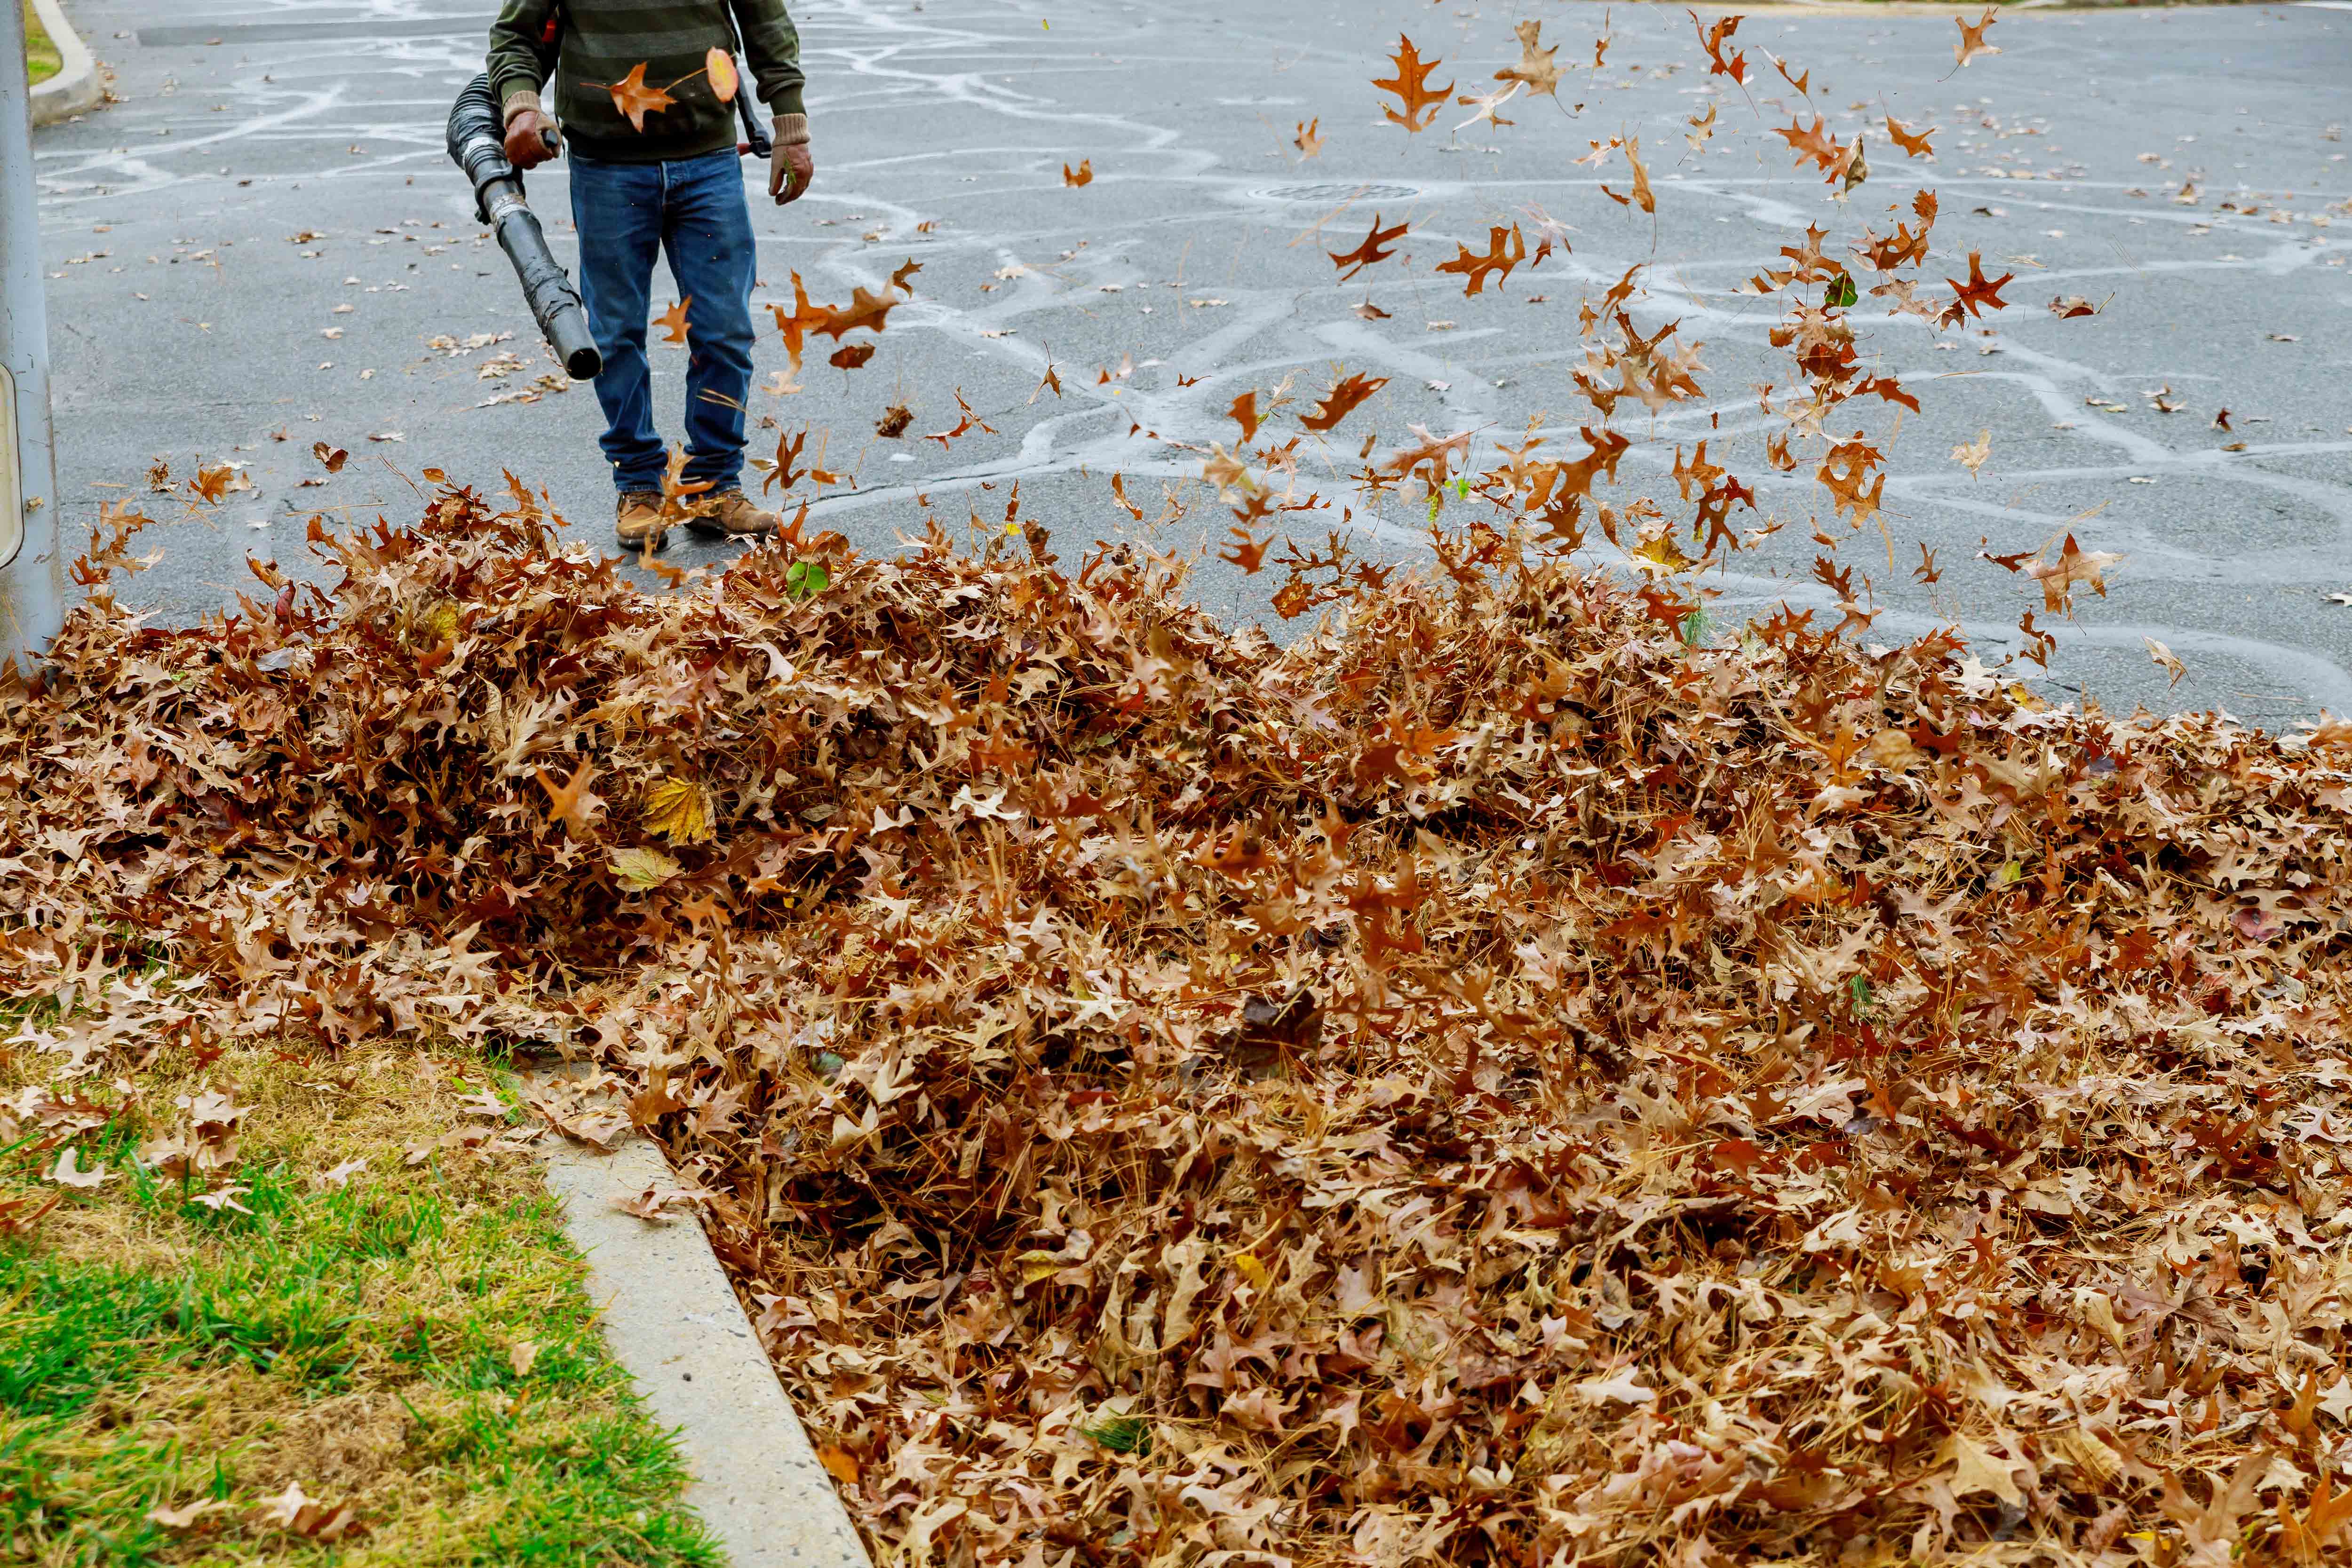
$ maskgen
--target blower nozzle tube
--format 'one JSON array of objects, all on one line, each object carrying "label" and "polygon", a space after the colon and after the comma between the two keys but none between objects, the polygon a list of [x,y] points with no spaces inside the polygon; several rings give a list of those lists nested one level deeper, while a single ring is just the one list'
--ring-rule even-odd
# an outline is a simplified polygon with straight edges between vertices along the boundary
[{"label": "blower nozzle tube", "polygon": [[504,156],[500,116],[485,73],[473,78],[459,95],[447,119],[447,152],[473,184],[479,219],[494,226],[499,242],[515,269],[540,329],[573,380],[591,380],[603,366],[580,297],[547,246],[541,225],[526,203],[521,175]]}]

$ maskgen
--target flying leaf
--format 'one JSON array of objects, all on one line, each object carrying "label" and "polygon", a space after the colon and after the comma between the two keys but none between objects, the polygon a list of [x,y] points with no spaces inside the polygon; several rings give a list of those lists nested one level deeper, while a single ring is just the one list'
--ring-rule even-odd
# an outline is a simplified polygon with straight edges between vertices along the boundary
[{"label": "flying leaf", "polygon": [[1692,128],[1684,134],[1693,152],[1702,152],[1712,136],[1718,116],[1718,105],[1710,101],[1704,114],[1688,118],[1686,123]]},{"label": "flying leaf", "polygon": [[1854,440],[1832,445],[1817,470],[1816,478],[1831,491],[1835,508],[1857,526],[1879,512],[1886,476],[1880,472],[1868,488],[1864,487],[1872,472],[1883,460],[1881,453],[1863,440],[1858,431]]},{"label": "flying leaf", "polygon": [[627,119],[636,131],[643,133],[645,115],[670,108],[676,101],[667,90],[647,85],[645,78],[649,63],[643,61],[633,68],[622,81],[606,87],[616,110]]},{"label": "flying leaf", "polygon": [[1634,202],[1646,214],[1655,214],[1654,198],[1645,168],[1639,157],[1640,142],[1638,137],[1628,137],[1623,150],[1633,173],[1632,195]]},{"label": "flying leaf", "polygon": [[1464,95],[1457,101],[1464,105],[1476,105],[1477,111],[1454,127],[1458,131],[1484,120],[1498,127],[1511,125],[1517,122],[1500,117],[1496,110],[1518,93],[1523,84],[1514,82],[1509,87],[1479,96]]},{"label": "flying leaf", "polygon": [[1369,236],[1353,251],[1346,253],[1328,253],[1337,267],[1341,267],[1340,279],[1345,281],[1367,266],[1387,259],[1394,251],[1382,248],[1409,232],[1409,222],[1385,230],[1381,226],[1380,214],[1376,212]]},{"label": "flying leaf", "polygon": [[873,358],[877,346],[870,342],[844,346],[828,356],[827,362],[836,368],[848,371],[861,368]]},{"label": "flying leaf", "polygon": [[2187,673],[2186,666],[2165,643],[2150,636],[2144,636],[2143,640],[2149,652],[2152,661],[2169,674],[2169,686],[2176,686]]},{"label": "flying leaf", "polygon": [[776,451],[773,459],[754,458],[751,465],[763,475],[762,494],[778,486],[787,492],[803,476],[814,477],[818,471],[812,468],[795,468],[794,465],[801,457],[810,435],[808,429],[789,433],[779,431]]},{"label": "flying leaf", "polygon": [[688,341],[688,308],[691,303],[691,296],[677,302],[656,319],[656,324],[665,329],[667,336],[664,340],[674,343],[683,343]]},{"label": "flying leaf", "polygon": [[2045,597],[2045,610],[2052,612],[2071,610],[2071,589],[2077,583],[2087,584],[2103,598],[2105,594],[2104,571],[2124,559],[2119,553],[2082,551],[2072,532],[2068,533],[2056,559],[2045,559],[2046,549],[2022,564],[2022,572],[2041,582]]},{"label": "flying leaf", "polygon": [[1890,115],[1885,117],[1885,124],[1889,136],[1907,157],[1934,156],[1934,151],[1928,140],[1939,128],[1931,127],[1927,130],[1915,133]]},{"label": "flying leaf", "polygon": [[1298,123],[1292,142],[1303,160],[1318,156],[1323,149],[1326,138],[1319,132],[1319,117],[1309,121]]},{"label": "flying leaf", "polygon": [[1774,128],[1774,132],[1788,141],[1801,161],[1810,160],[1825,172],[1828,181],[1834,182],[1844,176],[1857,153],[1859,140],[1852,145],[1841,143],[1826,131],[1823,117],[1816,115],[1812,125],[1808,128],[1794,119],[1788,127]]},{"label": "flying leaf", "polygon": [[1129,500],[1123,483],[1123,476],[1114,474],[1111,478],[1111,490],[1119,506],[1127,511],[1135,521],[1141,522],[1143,514],[1141,507]]},{"label": "flying leaf", "polygon": [[707,52],[705,72],[719,102],[731,104],[740,88],[740,76],[732,55],[723,48],[713,47]]},{"label": "flying leaf", "polygon": [[1975,25],[1956,17],[1955,21],[1961,33],[1961,40],[1954,46],[1958,67],[1965,67],[1980,55],[2000,54],[2000,49],[1985,42],[1984,35],[1997,18],[1997,11],[1989,5]]},{"label": "flying leaf", "polygon": [[1527,254],[1524,237],[1516,224],[1507,229],[1499,225],[1490,226],[1489,249],[1484,256],[1471,252],[1466,246],[1458,246],[1459,255],[1453,260],[1438,265],[1434,270],[1466,277],[1465,297],[1480,295],[1489,276],[1498,274],[1498,280],[1505,280]]},{"label": "flying leaf", "polygon": [[1247,528],[1235,527],[1229,529],[1234,538],[1229,548],[1219,552],[1220,559],[1238,567],[1246,574],[1255,574],[1261,570],[1265,555],[1273,539],[1273,535],[1262,541],[1255,539]]},{"label": "flying leaf", "polygon": [[1710,26],[1699,23],[1695,11],[1688,11],[1699,36],[1699,40],[1710,61],[1708,75],[1727,75],[1736,84],[1744,85],[1746,78],[1746,60],[1744,53],[1735,53],[1727,61],[1723,52],[1724,47],[1736,31],[1744,17],[1735,15],[1720,18]]},{"label": "flying leaf", "polygon": [[1956,445],[1951,452],[1952,459],[1968,467],[1973,478],[1979,476],[1979,472],[1990,455],[1990,431],[1981,431],[1975,444]]},{"label": "flying leaf", "polygon": [[1081,187],[1090,184],[1094,177],[1089,158],[1082,161],[1074,172],[1066,162],[1063,168],[1063,177],[1066,186]]},{"label": "flying leaf", "polygon": [[1868,172],[1864,136],[1857,133],[1843,162],[1842,172],[1841,195],[1850,193],[1867,180]]},{"label": "flying leaf", "polygon": [[1530,93],[1557,97],[1556,89],[1561,73],[1554,59],[1559,47],[1539,47],[1540,20],[1524,19],[1516,23],[1516,32],[1522,49],[1521,59],[1516,64],[1495,72],[1495,79],[1524,85]]},{"label": "flying leaf", "polygon": [[954,441],[975,428],[986,434],[995,434],[994,427],[989,426],[975,416],[959,387],[953,394],[962,414],[959,423],[950,430],[926,434],[923,439],[938,442],[945,450]]},{"label": "flying leaf", "polygon": [[795,271],[791,276],[795,303],[789,314],[780,304],[769,306],[782,336],[795,373],[800,366],[806,334],[835,318],[838,308],[812,304],[800,275]]},{"label": "flying leaf", "polygon": [[1240,455],[1228,452],[1222,444],[1211,443],[1211,456],[1204,462],[1202,477],[1216,487],[1221,497],[1230,500],[1232,491],[1238,488],[1245,495],[1255,492],[1259,486],[1250,475]]},{"label": "flying leaf", "polygon": [[331,474],[340,473],[348,460],[349,455],[348,450],[331,446],[327,441],[315,442],[312,450],[314,457]]},{"label": "flying leaf", "polygon": [[199,499],[209,505],[217,505],[227,491],[235,488],[236,471],[226,464],[205,467],[199,463],[196,476],[187,482],[188,489]]},{"label": "flying leaf", "polygon": [[855,287],[851,303],[845,308],[826,309],[814,329],[838,340],[849,330],[863,329],[877,334],[884,332],[888,313],[904,303],[887,293],[877,293],[861,286]]},{"label": "flying leaf", "polygon": [[1373,378],[1357,371],[1338,382],[1320,402],[1315,413],[1299,419],[1302,428],[1318,434],[1329,434],[1356,408],[1387,384],[1387,378]]},{"label": "flying leaf", "polygon": [[2014,275],[2007,272],[1997,279],[1988,281],[1982,274],[1979,252],[1969,253],[1969,279],[1965,283],[1956,279],[1946,279],[1955,291],[1955,298],[1944,310],[1940,319],[1947,325],[1956,325],[1963,319],[1979,317],[1984,307],[1999,309],[2006,308],[2006,302],[2000,298],[1999,290],[2011,281]]},{"label": "flying leaf", "polygon": [[1391,57],[1395,75],[1387,78],[1373,78],[1372,87],[1400,98],[1404,110],[1401,115],[1396,109],[1382,107],[1388,121],[1402,126],[1411,133],[1417,133],[1428,126],[1454,88],[1452,82],[1435,89],[1428,87],[1428,78],[1442,60],[1433,58],[1423,62],[1411,39],[1401,35],[1398,47]]},{"label": "flying leaf", "polygon": [[1260,417],[1256,406],[1257,392],[1254,389],[1234,399],[1226,413],[1242,427],[1241,440],[1245,443],[1254,439],[1260,422]]}]

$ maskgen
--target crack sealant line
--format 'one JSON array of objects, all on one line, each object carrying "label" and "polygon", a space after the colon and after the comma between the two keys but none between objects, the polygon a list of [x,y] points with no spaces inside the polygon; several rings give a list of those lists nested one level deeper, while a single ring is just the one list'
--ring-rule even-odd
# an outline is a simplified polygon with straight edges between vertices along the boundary
[{"label": "crack sealant line", "polygon": [[[2295,685],[2308,700],[2339,712],[2352,713],[2352,674],[2333,660],[2309,651],[2233,634],[2152,624],[2084,626],[2072,622],[2043,628],[2055,638],[2059,649],[2109,648],[2146,652],[2140,639],[2153,636],[2174,646],[2242,661],[2278,679]],[[1794,580],[1783,581],[1750,573],[1708,573],[1708,580],[1748,586],[1756,591],[1753,598],[1727,594],[1717,602],[1744,605],[1787,604],[1799,609],[1834,610],[1836,598],[1816,585]],[[1872,624],[1916,635],[1958,626],[1952,618],[1928,616],[1892,605],[1880,609]],[[1995,646],[2013,651],[2026,641],[2010,629],[1958,630],[1969,647]],[[2064,672],[2053,669],[2025,679],[2053,680]]]}]

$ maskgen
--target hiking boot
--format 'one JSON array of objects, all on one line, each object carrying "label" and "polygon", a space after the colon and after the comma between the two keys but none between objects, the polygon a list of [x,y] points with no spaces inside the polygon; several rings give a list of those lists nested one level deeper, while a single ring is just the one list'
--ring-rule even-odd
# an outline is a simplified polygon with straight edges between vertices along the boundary
[{"label": "hiking boot", "polygon": [[687,503],[688,527],[701,533],[730,538],[764,538],[775,534],[782,526],[778,515],[756,507],[740,488],[730,488],[694,497]]},{"label": "hiking boot", "polygon": [[616,510],[616,535],[620,544],[632,550],[661,550],[666,543],[666,528],[662,516],[662,495],[657,491],[626,491],[618,496]]}]

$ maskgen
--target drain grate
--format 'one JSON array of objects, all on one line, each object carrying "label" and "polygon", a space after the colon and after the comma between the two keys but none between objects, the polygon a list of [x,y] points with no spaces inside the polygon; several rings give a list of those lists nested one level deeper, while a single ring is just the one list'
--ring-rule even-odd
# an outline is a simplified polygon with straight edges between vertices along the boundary
[{"label": "drain grate", "polygon": [[1417,198],[1423,193],[1419,187],[1390,183],[1355,184],[1328,183],[1265,188],[1253,193],[1258,199],[1286,203],[1328,204],[1353,199],[1383,202]]}]

